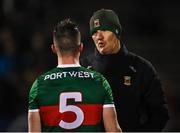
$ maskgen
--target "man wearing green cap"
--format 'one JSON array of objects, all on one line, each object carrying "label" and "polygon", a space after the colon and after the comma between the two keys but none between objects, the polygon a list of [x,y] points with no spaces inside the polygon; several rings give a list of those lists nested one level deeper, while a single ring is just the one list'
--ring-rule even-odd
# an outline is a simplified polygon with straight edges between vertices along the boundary
[{"label": "man wearing green cap", "polygon": [[114,11],[105,9],[102,9],[95,12],[94,13],[90,20],[90,33],[93,40],[96,46],[94,53],[88,56],[81,59],[81,63],[83,66],[90,67],[95,70],[101,73],[106,77],[110,84],[113,90],[113,94],[117,113],[118,119],[119,122],[123,131],[161,131],[164,127],[169,117],[163,92],[160,80],[158,78],[157,72],[151,63],[145,59],[133,53],[129,52],[125,46],[121,41],[121,31],[122,29],[118,17]]}]

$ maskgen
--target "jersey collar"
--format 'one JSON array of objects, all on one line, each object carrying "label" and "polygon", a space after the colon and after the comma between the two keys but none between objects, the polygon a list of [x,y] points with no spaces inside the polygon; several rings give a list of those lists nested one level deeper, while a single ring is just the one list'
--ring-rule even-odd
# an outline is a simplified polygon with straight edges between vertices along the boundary
[{"label": "jersey collar", "polygon": [[60,64],[56,67],[61,68],[74,67],[81,67],[81,65],[79,64]]}]

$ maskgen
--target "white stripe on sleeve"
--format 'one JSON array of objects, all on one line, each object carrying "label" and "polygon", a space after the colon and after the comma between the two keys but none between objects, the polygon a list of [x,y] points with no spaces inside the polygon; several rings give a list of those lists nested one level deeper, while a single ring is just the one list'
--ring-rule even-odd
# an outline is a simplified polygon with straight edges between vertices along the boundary
[{"label": "white stripe on sleeve", "polygon": [[29,109],[28,112],[39,112],[39,109]]},{"label": "white stripe on sleeve", "polygon": [[114,104],[105,104],[104,103],[103,108],[114,107],[115,107]]}]

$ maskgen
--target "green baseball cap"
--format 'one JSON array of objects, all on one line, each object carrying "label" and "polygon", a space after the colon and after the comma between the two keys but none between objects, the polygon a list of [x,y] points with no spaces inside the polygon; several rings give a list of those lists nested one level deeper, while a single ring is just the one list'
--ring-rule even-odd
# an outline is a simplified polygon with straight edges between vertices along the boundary
[{"label": "green baseball cap", "polygon": [[120,39],[121,29],[122,31],[121,25],[119,21],[119,19],[117,15],[113,10],[105,9],[101,9],[95,12],[94,13],[90,20],[90,33],[91,37],[97,30],[106,30],[111,31],[116,35],[118,39]]}]

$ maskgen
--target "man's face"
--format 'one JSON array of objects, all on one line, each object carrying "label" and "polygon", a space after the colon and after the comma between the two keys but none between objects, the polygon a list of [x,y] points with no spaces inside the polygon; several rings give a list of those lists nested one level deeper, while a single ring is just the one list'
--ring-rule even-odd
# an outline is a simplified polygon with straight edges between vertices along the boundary
[{"label": "man's face", "polygon": [[116,35],[112,32],[111,31],[107,31],[97,30],[92,36],[92,38],[95,44],[97,49],[101,54],[105,55],[114,53],[115,50],[116,52],[116,48],[118,47],[116,47],[118,39],[117,39]]}]

